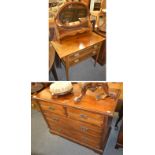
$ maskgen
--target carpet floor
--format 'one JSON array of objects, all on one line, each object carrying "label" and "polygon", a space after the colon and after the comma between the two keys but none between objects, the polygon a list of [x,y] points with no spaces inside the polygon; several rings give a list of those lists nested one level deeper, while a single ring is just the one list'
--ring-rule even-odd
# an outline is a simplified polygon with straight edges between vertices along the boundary
[{"label": "carpet floor", "polygon": [[[31,155],[99,155],[92,150],[82,146],[78,144],[65,139],[59,136],[54,135],[50,134],[50,133],[46,124],[40,112],[33,110],[32,109],[31,116]],[[117,114],[116,114],[113,120],[112,125],[112,129],[107,143],[104,151],[103,155],[123,155],[123,149],[115,149],[116,139],[117,141],[118,130],[117,132],[114,128],[114,124],[116,120],[117,116]]]},{"label": "carpet floor", "polygon": [[[97,63],[95,67],[94,66],[94,59],[90,58],[86,60],[81,62],[80,63],[76,65],[71,67],[69,71],[69,80],[72,81],[105,81],[106,79],[106,67],[105,65],[101,66],[101,65]],[[66,81],[66,76],[65,69],[64,65],[60,65],[63,67],[59,68],[56,67],[56,71],[58,76],[59,81]],[[50,72],[49,75],[49,79],[50,81],[54,81],[54,78],[52,72]]]}]

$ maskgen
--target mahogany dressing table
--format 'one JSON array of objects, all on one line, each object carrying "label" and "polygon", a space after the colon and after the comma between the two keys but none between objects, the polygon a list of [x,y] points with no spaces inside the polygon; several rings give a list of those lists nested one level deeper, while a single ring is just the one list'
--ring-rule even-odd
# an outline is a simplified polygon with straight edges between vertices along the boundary
[{"label": "mahogany dressing table", "polygon": [[60,58],[64,64],[66,69],[66,79],[69,80],[69,68],[74,65],[75,65],[88,58],[96,55],[96,61],[97,61],[101,45],[105,39],[101,36],[93,32],[92,31],[92,26],[90,22],[89,15],[89,10],[87,6],[83,3],[79,2],[68,2],[63,5],[58,12],[57,15],[54,20],[55,26],[56,39],[52,41],[51,40],[51,44]]}]

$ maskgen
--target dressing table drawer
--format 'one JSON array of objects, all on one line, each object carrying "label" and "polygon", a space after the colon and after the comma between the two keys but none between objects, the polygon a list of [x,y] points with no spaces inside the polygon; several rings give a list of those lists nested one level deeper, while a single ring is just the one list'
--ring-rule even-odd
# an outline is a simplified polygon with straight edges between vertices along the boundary
[{"label": "dressing table drawer", "polygon": [[94,51],[82,54],[82,55],[75,59],[70,60],[69,62],[70,66],[74,65],[88,58],[97,54],[97,51],[94,50]]},{"label": "dressing table drawer", "polygon": [[86,111],[73,108],[70,108],[69,106],[68,111],[68,117],[74,119],[89,123],[95,125],[100,126],[98,127],[102,127],[104,122],[104,118],[103,116],[99,114],[93,113]]},{"label": "dressing table drawer", "polygon": [[77,52],[68,56],[70,62],[71,61],[72,61],[78,58],[84,57],[89,54],[91,54],[89,56],[93,54],[94,55],[96,55],[100,48],[100,44],[96,44],[92,46]]}]

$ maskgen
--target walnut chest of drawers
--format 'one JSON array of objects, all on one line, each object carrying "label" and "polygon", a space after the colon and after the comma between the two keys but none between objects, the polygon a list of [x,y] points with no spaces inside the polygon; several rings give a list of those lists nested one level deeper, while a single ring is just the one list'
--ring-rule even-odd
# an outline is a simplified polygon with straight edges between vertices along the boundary
[{"label": "walnut chest of drawers", "polygon": [[96,61],[97,61],[101,46],[102,45],[105,38],[104,38],[97,34],[93,32],[89,32],[89,33],[78,34],[78,35],[67,37],[63,39],[59,42],[60,41],[51,41],[51,43],[54,49],[58,55],[59,57],[64,63],[66,71],[66,77],[68,81],[69,79],[69,68],[72,66],[77,64],[86,59],[96,55]]},{"label": "walnut chest of drawers", "polygon": [[[117,101],[117,96],[115,99],[109,98],[102,100],[97,100],[96,101],[94,93],[88,90],[87,93],[79,103],[75,103],[73,99],[80,94],[80,88],[78,84],[74,84],[73,94],[66,95],[55,99],[51,98],[51,94],[48,87],[35,96],[33,97],[38,101],[41,111],[46,122],[51,133],[54,134],[61,136],[65,138],[94,150],[95,151],[102,154],[110,131],[111,121],[113,117],[113,113],[114,113]],[[116,90],[111,90],[115,92],[119,94]]]}]

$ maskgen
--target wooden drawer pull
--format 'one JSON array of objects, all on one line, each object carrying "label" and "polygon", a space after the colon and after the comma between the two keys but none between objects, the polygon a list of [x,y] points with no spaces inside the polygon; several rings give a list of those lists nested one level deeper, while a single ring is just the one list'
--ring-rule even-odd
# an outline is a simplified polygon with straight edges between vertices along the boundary
[{"label": "wooden drawer pull", "polygon": [[81,131],[85,132],[89,130],[87,129],[89,128],[82,126],[80,127]]},{"label": "wooden drawer pull", "polygon": [[93,51],[93,54],[96,54],[96,51]]},{"label": "wooden drawer pull", "polygon": [[55,107],[49,106],[49,108],[47,109],[51,110],[55,110]]},{"label": "wooden drawer pull", "polygon": [[88,117],[88,116],[84,114],[80,114],[80,117],[84,119],[87,119]]}]

